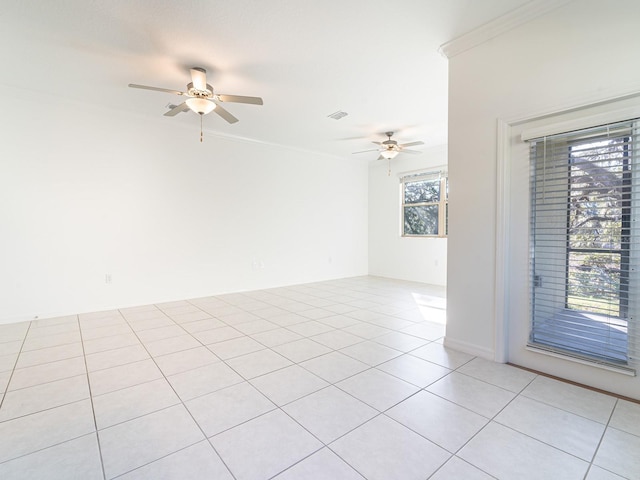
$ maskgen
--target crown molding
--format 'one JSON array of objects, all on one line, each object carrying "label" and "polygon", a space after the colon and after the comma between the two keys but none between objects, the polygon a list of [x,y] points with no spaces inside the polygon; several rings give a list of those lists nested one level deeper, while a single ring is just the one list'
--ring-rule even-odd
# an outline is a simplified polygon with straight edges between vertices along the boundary
[{"label": "crown molding", "polygon": [[533,0],[491,21],[484,24],[477,28],[441,45],[438,51],[444,56],[449,59],[459,54],[475,47],[516,27],[558,8],[574,0]]}]

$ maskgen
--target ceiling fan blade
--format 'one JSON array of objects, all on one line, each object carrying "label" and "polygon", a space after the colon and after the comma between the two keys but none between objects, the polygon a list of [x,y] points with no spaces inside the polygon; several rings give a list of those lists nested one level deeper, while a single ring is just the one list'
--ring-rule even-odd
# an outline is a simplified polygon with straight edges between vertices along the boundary
[{"label": "ceiling fan blade", "polygon": [[425,145],[423,141],[415,141],[413,142],[406,143],[404,144],[400,144],[399,147],[403,148],[405,147],[421,145]]},{"label": "ceiling fan blade", "polygon": [[229,123],[233,124],[239,121],[238,119],[220,105],[216,103],[216,108],[212,111],[216,113]]},{"label": "ceiling fan blade", "polygon": [[399,153],[419,154],[423,153],[420,151],[404,149],[401,149]]},{"label": "ceiling fan blade", "polygon": [[380,149],[373,149],[369,150],[355,152],[352,152],[352,154],[357,154],[371,152],[376,151],[380,151]]},{"label": "ceiling fan blade", "polygon": [[157,87],[147,86],[135,84],[129,84],[128,86],[132,88],[144,89],[148,90],[157,91],[174,94],[179,95],[186,95],[186,92],[177,91],[177,90],[168,89]]},{"label": "ceiling fan blade", "polygon": [[385,158],[381,155],[375,160],[384,160]]},{"label": "ceiling fan blade", "polygon": [[193,67],[195,68],[190,69],[191,76],[194,88],[203,91],[207,90],[206,75],[206,70],[198,67]]},{"label": "ceiling fan blade", "polygon": [[371,142],[378,145],[382,145],[384,143],[376,141],[373,141]]},{"label": "ceiling fan blade", "polygon": [[226,102],[239,103],[259,105],[263,105],[263,100],[259,97],[244,96],[221,94],[217,94],[216,96],[219,101]]},{"label": "ceiling fan blade", "polygon": [[186,102],[183,102],[183,103],[179,105],[172,108],[163,115],[165,116],[169,116],[171,117],[177,115],[178,113],[185,112],[189,110],[190,110]]}]

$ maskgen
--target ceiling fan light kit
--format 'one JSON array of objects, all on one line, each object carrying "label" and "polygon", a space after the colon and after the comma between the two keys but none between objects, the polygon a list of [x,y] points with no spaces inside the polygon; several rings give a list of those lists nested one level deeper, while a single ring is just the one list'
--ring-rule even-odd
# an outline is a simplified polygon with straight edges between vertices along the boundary
[{"label": "ceiling fan light kit", "polygon": [[388,174],[390,175],[390,160],[394,158],[400,153],[419,154],[423,152],[415,150],[409,150],[405,147],[420,145],[425,143],[421,141],[415,141],[403,144],[399,144],[391,138],[395,132],[390,131],[385,133],[388,139],[381,142],[375,141],[371,142],[379,146],[380,148],[356,152],[352,152],[356,154],[375,151],[380,152],[378,159],[389,160],[389,170]]},{"label": "ceiling fan light kit", "polygon": [[200,141],[202,142],[203,138],[202,125],[202,117],[210,112],[214,111],[227,122],[232,124],[240,121],[219,104],[222,102],[239,103],[258,105],[263,105],[263,100],[259,97],[254,97],[214,93],[213,87],[206,82],[206,70],[199,67],[195,67],[190,70],[192,82],[188,83],[186,91],[181,91],[157,87],[134,84],[129,84],[129,87],[163,92],[188,97],[184,102],[176,106],[171,106],[170,110],[165,113],[164,116],[174,116],[182,112],[190,110],[200,115],[201,120]]},{"label": "ceiling fan light kit", "polygon": [[206,98],[202,98],[194,97],[186,100],[187,106],[194,112],[201,115],[208,114],[216,108],[216,104],[212,101]]},{"label": "ceiling fan light kit", "polygon": [[389,160],[394,158],[401,152],[396,151],[392,149],[388,149],[383,151],[382,151],[380,155],[385,159]]}]

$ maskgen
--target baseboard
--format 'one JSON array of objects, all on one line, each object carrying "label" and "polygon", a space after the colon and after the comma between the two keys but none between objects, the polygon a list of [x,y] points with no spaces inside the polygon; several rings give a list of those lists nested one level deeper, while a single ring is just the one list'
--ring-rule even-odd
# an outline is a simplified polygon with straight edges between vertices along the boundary
[{"label": "baseboard", "polygon": [[445,347],[449,348],[465,353],[492,361],[495,361],[495,350],[482,347],[477,345],[462,341],[450,338],[446,336],[443,343]]}]

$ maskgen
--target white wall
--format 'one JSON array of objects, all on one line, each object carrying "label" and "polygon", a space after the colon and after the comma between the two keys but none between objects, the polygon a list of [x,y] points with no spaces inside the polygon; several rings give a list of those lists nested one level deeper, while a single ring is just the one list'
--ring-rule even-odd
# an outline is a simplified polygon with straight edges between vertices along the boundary
[{"label": "white wall", "polygon": [[[449,147],[450,219],[448,253],[448,310],[447,343],[489,357],[495,355],[496,321],[496,261],[504,258],[505,251],[496,251],[497,163],[497,121],[538,117],[640,90],[640,64],[633,59],[640,46],[640,37],[637,33],[640,3],[634,0],[618,0],[614,3],[597,0],[573,1],[556,10],[450,59],[449,82]],[[638,395],[638,380],[609,375],[606,379],[592,368],[558,360],[546,361],[537,363],[536,368],[615,391]],[[507,323],[528,321],[528,301],[512,304]],[[508,225],[507,235],[528,230],[528,217],[521,216]],[[506,265],[511,276],[527,277],[526,259],[517,259],[521,263]],[[513,201],[526,202],[527,188],[511,191]]]},{"label": "white wall", "polygon": [[[205,134],[204,144],[198,143],[199,122],[173,122],[166,117],[150,118],[34,95],[0,87],[2,140],[0,147],[0,248],[1,282],[0,323],[222,293],[367,274],[367,166],[365,161],[337,158]],[[105,284],[106,273],[112,274],[112,285]]]},{"label": "white wall", "polygon": [[447,240],[443,238],[417,238],[401,237],[401,190],[399,180],[400,174],[423,169],[427,171],[446,165],[447,157],[446,145],[427,149],[419,156],[400,155],[391,161],[391,176],[388,175],[388,162],[380,160],[370,164],[369,173],[369,273],[373,275],[445,286],[447,279]]}]

